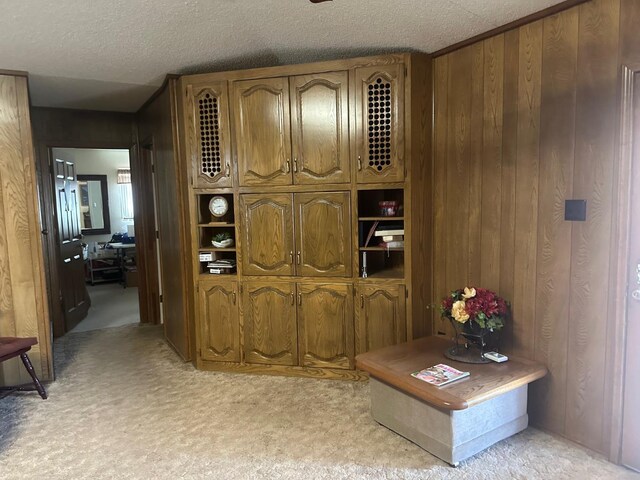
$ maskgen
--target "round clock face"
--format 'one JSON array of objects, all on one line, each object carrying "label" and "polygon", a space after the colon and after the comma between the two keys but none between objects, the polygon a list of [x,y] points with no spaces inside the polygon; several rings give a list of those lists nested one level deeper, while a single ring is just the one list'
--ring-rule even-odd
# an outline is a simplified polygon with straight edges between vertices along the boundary
[{"label": "round clock face", "polygon": [[212,214],[216,217],[222,217],[227,213],[228,209],[228,202],[224,197],[220,196],[214,196],[209,203],[209,209]]}]

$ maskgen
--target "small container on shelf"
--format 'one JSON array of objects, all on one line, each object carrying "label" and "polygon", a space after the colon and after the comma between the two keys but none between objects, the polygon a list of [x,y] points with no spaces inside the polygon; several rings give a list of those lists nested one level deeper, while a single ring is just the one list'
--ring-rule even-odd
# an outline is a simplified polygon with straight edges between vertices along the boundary
[{"label": "small container on shelf", "polygon": [[380,215],[384,217],[389,216],[396,216],[398,211],[399,202],[395,200],[384,200],[378,202],[380,210]]}]

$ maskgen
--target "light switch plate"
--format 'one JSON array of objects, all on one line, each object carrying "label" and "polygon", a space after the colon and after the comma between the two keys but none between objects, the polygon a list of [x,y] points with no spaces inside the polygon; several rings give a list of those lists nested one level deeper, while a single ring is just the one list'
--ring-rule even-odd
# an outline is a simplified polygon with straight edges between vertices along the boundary
[{"label": "light switch plate", "polygon": [[586,221],[586,200],[565,200],[565,220],[570,221]]}]

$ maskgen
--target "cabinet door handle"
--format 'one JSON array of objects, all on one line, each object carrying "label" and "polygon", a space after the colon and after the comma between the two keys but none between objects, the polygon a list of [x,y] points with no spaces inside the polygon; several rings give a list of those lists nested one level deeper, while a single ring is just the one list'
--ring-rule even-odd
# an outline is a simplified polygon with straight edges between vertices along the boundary
[{"label": "cabinet door handle", "polygon": [[360,155],[359,154],[357,158],[358,170],[361,171],[362,169],[362,160]]},{"label": "cabinet door handle", "polygon": [[301,253],[299,250],[297,253],[297,264],[300,265],[301,263]]},{"label": "cabinet door handle", "polygon": [[230,175],[230,165],[228,161],[226,164],[225,173],[226,177],[229,177]]},{"label": "cabinet door handle", "polygon": [[291,305],[294,305],[295,303],[295,296],[293,292],[292,291],[290,295],[291,301]]},{"label": "cabinet door handle", "polygon": [[360,297],[360,307],[363,308],[364,308],[364,295],[361,294]]},{"label": "cabinet door handle", "polygon": [[237,296],[235,291],[233,291],[232,294],[232,301],[235,306],[237,300]]},{"label": "cabinet door handle", "polygon": [[297,157],[294,157],[293,164],[293,170],[294,172],[298,172],[298,162]]},{"label": "cabinet door handle", "polygon": [[293,258],[294,256],[293,251],[290,251],[289,255],[290,257],[290,262],[288,263],[293,264]]},{"label": "cabinet door handle", "polygon": [[302,305],[302,297],[301,293],[298,293],[298,305]]},{"label": "cabinet door handle", "polygon": [[291,170],[290,161],[291,160],[287,159],[285,165],[285,171],[286,173],[290,173]]}]

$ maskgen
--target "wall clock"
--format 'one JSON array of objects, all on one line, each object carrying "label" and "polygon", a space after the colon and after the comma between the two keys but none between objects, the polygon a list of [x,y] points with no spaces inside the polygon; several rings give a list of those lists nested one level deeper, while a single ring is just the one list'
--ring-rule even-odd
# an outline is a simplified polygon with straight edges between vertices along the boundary
[{"label": "wall clock", "polygon": [[229,207],[228,202],[225,197],[219,196],[215,196],[210,199],[209,205],[209,209],[213,216],[220,218],[224,216],[227,212]]}]

